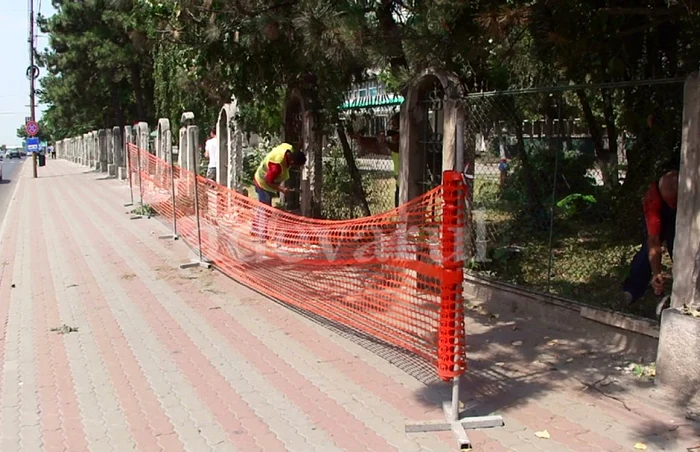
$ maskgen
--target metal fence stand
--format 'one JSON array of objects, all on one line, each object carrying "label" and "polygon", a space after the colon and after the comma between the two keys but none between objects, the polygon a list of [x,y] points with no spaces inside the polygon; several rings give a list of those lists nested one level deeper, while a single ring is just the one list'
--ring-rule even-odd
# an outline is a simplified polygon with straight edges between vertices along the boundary
[{"label": "metal fence stand", "polygon": [[[179,238],[177,231],[177,222],[175,185],[174,181],[175,169],[174,159],[174,155],[172,151],[172,146],[170,146],[170,170],[171,190],[172,212],[172,234],[168,234],[159,236],[159,239],[167,239],[178,240]],[[201,243],[200,245],[200,251],[201,249]]]},{"label": "metal fence stand", "polygon": [[[194,183],[194,203],[197,233],[198,255],[198,260],[183,264],[180,265],[180,269],[185,269],[199,267],[208,269],[211,268],[211,263],[204,259],[202,251],[201,228],[200,217],[198,179],[197,169],[195,163],[195,171],[193,175]],[[192,162],[197,162],[196,153],[197,151],[196,146],[191,146],[192,150]]]},{"label": "metal fence stand", "polygon": [[[137,171],[139,190],[139,197],[140,201],[139,203],[139,207],[143,212],[143,192],[141,172],[141,149],[137,146]],[[133,220],[142,218],[141,214],[131,215],[130,219]],[[133,193],[132,196],[133,198]]]},{"label": "metal fence stand", "polygon": [[[442,221],[442,261],[443,275],[442,288],[443,310],[447,302],[457,307],[452,318],[448,318],[448,332],[461,332],[462,336],[455,334],[452,347],[447,349],[447,353],[452,354],[454,366],[448,370],[453,371],[451,400],[443,402],[444,421],[430,421],[407,423],[405,429],[406,433],[416,433],[446,431],[452,431],[459,444],[461,450],[471,450],[471,443],[466,431],[468,429],[502,427],[505,423],[500,415],[469,417],[461,417],[459,398],[460,377],[459,372],[461,359],[463,361],[464,329],[463,309],[458,309],[463,302],[462,291],[466,210],[467,184],[461,169],[463,160],[458,157],[456,162],[458,170],[456,177],[461,181],[461,188],[455,191],[450,189],[452,186],[446,171],[443,176],[443,191],[444,203]],[[442,339],[439,337],[438,350],[438,362],[440,367],[440,356],[443,346]],[[458,137],[457,141],[458,155],[461,154],[462,142]],[[442,330],[438,335],[442,336]]]},{"label": "metal fence stand", "polygon": [[445,420],[416,422],[406,423],[405,430],[406,433],[424,433],[433,432],[452,431],[459,444],[461,450],[472,450],[471,443],[466,430],[499,427],[505,426],[502,416],[498,415],[463,417],[460,416],[459,407],[459,385],[460,377],[454,377],[452,384],[452,400],[443,402],[443,411],[445,415]]}]

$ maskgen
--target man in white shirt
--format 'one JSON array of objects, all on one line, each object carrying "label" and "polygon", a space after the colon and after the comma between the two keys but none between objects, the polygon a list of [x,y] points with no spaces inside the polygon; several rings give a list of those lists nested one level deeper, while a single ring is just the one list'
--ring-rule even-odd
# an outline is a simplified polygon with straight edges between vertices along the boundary
[{"label": "man in white shirt", "polygon": [[205,144],[205,156],[209,161],[208,165],[207,178],[217,183],[217,170],[219,159],[219,154],[218,143],[216,135],[216,128],[211,128],[210,131],[209,138]]}]

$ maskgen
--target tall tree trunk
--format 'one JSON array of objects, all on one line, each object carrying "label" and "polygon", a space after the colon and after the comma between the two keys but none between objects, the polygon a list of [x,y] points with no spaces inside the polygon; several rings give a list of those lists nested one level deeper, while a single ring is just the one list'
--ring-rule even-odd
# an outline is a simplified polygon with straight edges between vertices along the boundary
[{"label": "tall tree trunk", "polygon": [[364,216],[370,216],[371,212],[369,206],[362,184],[361,175],[356,165],[353,154],[348,141],[344,127],[341,122],[337,122],[337,131],[342,147],[344,157],[347,163],[349,172],[352,180],[353,193],[360,204],[360,207]]},{"label": "tall tree trunk", "polygon": [[140,66],[135,63],[130,66],[131,74],[131,81],[132,87],[134,94],[137,111],[137,121],[147,121],[146,112],[144,102],[144,95],[142,86],[141,73]]},{"label": "tall tree trunk", "polygon": [[113,126],[123,127],[124,123],[124,116],[122,107],[119,98],[119,92],[118,87],[113,83],[110,89],[111,93],[112,104],[114,109],[114,122]]},{"label": "tall tree trunk", "polygon": [[522,165],[521,175],[522,181],[525,187],[527,200],[528,210],[532,213],[538,214],[542,212],[542,205],[539,193],[538,184],[532,173],[532,168],[529,157],[524,145],[524,135],[520,115],[517,115],[515,126],[518,153],[520,157]]},{"label": "tall tree trunk", "polygon": [[610,181],[613,187],[617,187],[619,183],[619,173],[618,164],[619,160],[618,155],[618,149],[617,130],[615,120],[614,110],[612,98],[612,93],[610,89],[601,89],[602,93],[604,105],[603,110],[607,133],[607,139],[610,153],[609,157],[610,175]]},{"label": "tall tree trunk", "polygon": [[[379,22],[382,38],[385,44],[385,48],[389,57],[389,63],[392,74],[396,76],[403,69],[408,67],[407,59],[404,52],[401,31],[394,17],[394,0],[381,0],[380,4],[376,11],[377,18]],[[405,87],[400,94],[406,96],[407,87]]]},{"label": "tall tree trunk", "polygon": [[602,132],[596,119],[592,111],[586,92],[583,90],[576,90],[576,94],[581,105],[595,149],[595,154],[600,166],[604,185],[605,187],[609,187],[613,186],[613,181],[611,176],[610,163],[610,158],[609,153],[605,151]]}]

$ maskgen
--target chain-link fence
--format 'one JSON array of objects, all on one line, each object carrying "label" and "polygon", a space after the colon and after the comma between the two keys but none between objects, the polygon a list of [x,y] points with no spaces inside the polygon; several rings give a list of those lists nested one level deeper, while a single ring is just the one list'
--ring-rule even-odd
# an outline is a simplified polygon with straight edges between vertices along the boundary
[{"label": "chain-link fence", "polygon": [[354,163],[360,173],[363,196],[359,196],[346,157],[343,152],[341,139],[337,134],[328,138],[328,145],[324,148],[323,189],[323,211],[326,218],[337,219],[356,218],[381,213],[393,209],[396,205],[396,173],[392,156],[383,154],[387,149],[378,145],[378,136],[390,129],[390,118],[398,112],[398,106],[362,110],[346,114],[343,123],[344,131],[353,156]]},{"label": "chain-link fence", "polygon": [[[466,117],[465,144],[469,172],[473,172],[472,202],[471,273],[600,306],[613,307],[619,302],[631,260],[643,241],[642,199],[649,186],[665,171],[677,165],[680,148],[683,100],[681,80],[665,80],[639,84],[622,84],[593,87],[583,86],[469,95],[465,100]],[[642,315],[649,313],[651,303],[639,303]]]}]

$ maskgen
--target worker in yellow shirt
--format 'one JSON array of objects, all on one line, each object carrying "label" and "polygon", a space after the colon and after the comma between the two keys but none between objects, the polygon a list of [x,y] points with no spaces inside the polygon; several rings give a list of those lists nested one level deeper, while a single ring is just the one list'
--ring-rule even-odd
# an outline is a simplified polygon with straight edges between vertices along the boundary
[{"label": "worker in yellow shirt", "polygon": [[[304,153],[298,150],[294,150],[292,145],[287,143],[282,143],[274,148],[263,158],[254,175],[254,179],[255,187],[258,199],[261,203],[271,206],[272,198],[279,193],[289,194],[293,189],[281,185],[289,179],[289,170],[292,168],[300,168],[304,166],[306,162],[306,157]],[[266,233],[267,211],[263,208],[258,210],[255,221],[253,225],[253,235],[259,238],[266,239]]]}]

